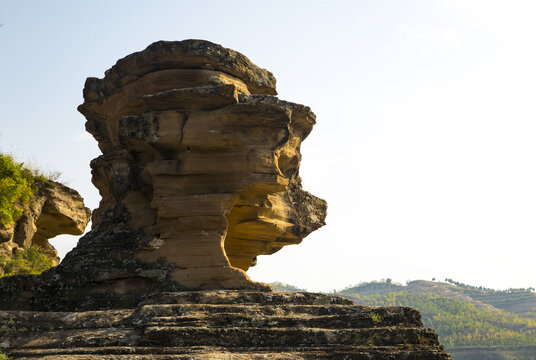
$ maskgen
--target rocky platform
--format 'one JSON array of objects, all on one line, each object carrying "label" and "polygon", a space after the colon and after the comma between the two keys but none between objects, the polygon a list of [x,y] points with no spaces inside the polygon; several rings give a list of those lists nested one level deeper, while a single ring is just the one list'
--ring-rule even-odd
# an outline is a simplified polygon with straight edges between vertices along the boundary
[{"label": "rocky platform", "polygon": [[144,299],[136,308],[115,310],[70,312],[0,311],[0,346],[7,349],[9,359],[140,359],[364,359],[371,360],[398,359],[427,360],[452,359],[443,350],[434,331],[423,327],[418,310],[405,307],[374,307],[354,305],[348,300],[338,297],[315,293],[291,293],[223,290],[219,291],[197,291],[164,293]]}]

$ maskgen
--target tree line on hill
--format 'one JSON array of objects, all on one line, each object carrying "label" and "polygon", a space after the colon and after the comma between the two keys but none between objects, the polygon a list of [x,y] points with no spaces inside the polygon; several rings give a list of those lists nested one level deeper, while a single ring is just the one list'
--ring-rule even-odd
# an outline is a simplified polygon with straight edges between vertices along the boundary
[{"label": "tree line on hill", "polygon": [[409,306],[417,308],[421,312],[423,324],[437,331],[440,338],[441,343],[447,347],[454,347],[475,346],[479,347],[536,345],[536,321],[518,316],[501,310],[490,310],[478,309],[472,304],[456,299],[444,298],[437,295],[422,294],[404,291],[381,294],[377,294],[360,296],[359,294],[345,294],[345,296],[353,300],[357,304],[377,306]]},{"label": "tree line on hill", "polygon": [[[496,290],[467,285],[447,278],[444,283],[418,280],[409,282],[405,285],[394,283],[390,278],[385,280],[363,283],[332,293],[352,300],[357,304],[376,306],[407,306],[416,308],[421,312],[423,324],[437,331],[442,344],[449,348],[472,347],[478,348],[501,347],[536,346],[536,318],[530,318],[536,314],[536,295],[532,288],[520,289]],[[272,283],[275,289],[281,291],[305,291],[294,286],[280,283]]]}]

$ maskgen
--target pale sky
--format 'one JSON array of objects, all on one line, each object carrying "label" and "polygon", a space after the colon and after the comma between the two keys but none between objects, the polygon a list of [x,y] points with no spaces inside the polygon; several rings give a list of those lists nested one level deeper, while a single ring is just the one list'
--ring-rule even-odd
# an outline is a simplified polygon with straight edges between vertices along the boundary
[{"label": "pale sky", "polygon": [[[50,1],[0,0],[0,149],[47,170],[62,170],[62,180],[80,192],[89,208],[97,207],[100,197],[90,181],[89,161],[100,154],[95,141],[84,129],[85,118],[75,110],[82,101],[82,90],[86,77],[101,77],[118,59],[160,40],[206,39],[241,52],[258,65],[275,73],[279,98],[310,106],[317,115],[317,126],[303,144],[301,174],[305,189],[328,201],[327,225],[304,239],[301,245],[289,246],[274,255],[259,257],[258,265],[248,272],[255,281],[282,281],[313,291],[338,289],[359,282],[391,278],[396,281],[451,278],[469,284],[495,288],[536,287],[536,140],[536,3],[532,0],[492,0],[204,1]],[[78,237],[62,236],[52,241],[62,256],[75,245]]]}]

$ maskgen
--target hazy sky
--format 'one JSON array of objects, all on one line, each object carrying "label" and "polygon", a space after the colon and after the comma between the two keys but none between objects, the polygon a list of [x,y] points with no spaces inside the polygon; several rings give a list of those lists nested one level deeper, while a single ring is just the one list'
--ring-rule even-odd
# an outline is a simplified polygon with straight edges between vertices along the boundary
[{"label": "hazy sky", "polygon": [[[305,189],[328,201],[327,226],[310,235],[298,246],[289,246],[274,255],[260,257],[257,266],[248,273],[258,281],[282,281],[312,290],[331,290],[359,282],[389,278],[401,282],[411,279],[451,278],[466,283],[497,288],[536,286],[536,140],[536,1],[504,0],[232,1],[46,1],[0,0],[0,150],[45,169],[63,171],[62,179],[81,193],[90,209],[97,207],[100,197],[90,181],[89,161],[100,154],[93,138],[84,131],[84,117],[75,110],[82,100],[82,89],[86,77],[99,77],[119,59],[158,40],[206,39],[237,50],[276,75],[279,98],[309,105],[317,115],[317,126],[303,144],[301,174]],[[63,255],[76,243],[77,237],[63,236],[52,242]]]}]

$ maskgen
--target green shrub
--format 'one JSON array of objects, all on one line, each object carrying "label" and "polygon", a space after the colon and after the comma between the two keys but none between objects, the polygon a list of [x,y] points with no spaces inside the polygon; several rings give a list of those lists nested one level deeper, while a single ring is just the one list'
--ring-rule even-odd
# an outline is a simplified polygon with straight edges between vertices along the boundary
[{"label": "green shrub", "polygon": [[0,268],[2,268],[4,272],[4,276],[7,276],[21,274],[39,274],[53,266],[55,256],[50,252],[34,245],[30,247],[30,248],[18,251],[11,259],[4,256],[0,256]]},{"label": "green shrub", "polygon": [[6,354],[4,354],[4,353],[1,349],[0,352],[0,360],[9,360]]},{"label": "green shrub", "polygon": [[22,214],[22,210],[21,206],[28,203],[34,190],[34,183],[36,179],[32,171],[24,167],[23,164],[17,163],[11,156],[0,153],[0,222],[5,225],[11,224]]}]

